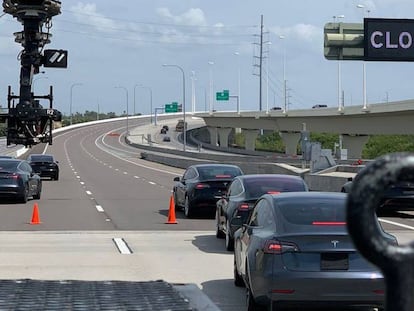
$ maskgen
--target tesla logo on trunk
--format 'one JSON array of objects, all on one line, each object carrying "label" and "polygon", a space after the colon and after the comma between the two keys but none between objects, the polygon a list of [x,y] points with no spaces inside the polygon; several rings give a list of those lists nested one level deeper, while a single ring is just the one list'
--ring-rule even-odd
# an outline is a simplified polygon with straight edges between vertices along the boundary
[{"label": "tesla logo on trunk", "polygon": [[331,242],[334,248],[336,248],[338,243],[340,242],[337,240],[332,240]]}]

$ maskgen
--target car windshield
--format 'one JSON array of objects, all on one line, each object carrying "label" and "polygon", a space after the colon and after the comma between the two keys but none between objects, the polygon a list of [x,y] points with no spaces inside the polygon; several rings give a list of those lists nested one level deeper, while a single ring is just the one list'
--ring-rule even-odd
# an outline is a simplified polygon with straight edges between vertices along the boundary
[{"label": "car windshield", "polygon": [[239,169],[235,167],[217,166],[206,166],[204,167],[199,167],[198,170],[199,175],[201,180],[218,179],[231,179],[237,176],[241,175],[241,173]]},{"label": "car windshield", "polygon": [[287,192],[306,191],[307,189],[304,182],[298,179],[277,178],[267,177],[259,177],[255,178],[248,178],[244,180],[244,185],[247,198],[257,198],[264,194],[271,194],[279,192]]}]

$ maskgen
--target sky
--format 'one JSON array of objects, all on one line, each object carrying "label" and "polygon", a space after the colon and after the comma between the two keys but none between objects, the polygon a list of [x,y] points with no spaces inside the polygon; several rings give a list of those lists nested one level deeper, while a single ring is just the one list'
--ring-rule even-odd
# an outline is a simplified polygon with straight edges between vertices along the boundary
[{"label": "sky", "polygon": [[[153,111],[173,102],[183,103],[183,69],[185,84],[185,105],[187,111],[206,111],[213,109],[220,111],[236,111],[238,97],[241,110],[265,110],[275,106],[284,107],[284,80],[286,80],[289,109],[306,109],[320,103],[333,107],[338,106],[338,61],[325,60],[323,50],[324,26],[338,16],[337,20],[349,23],[362,23],[364,17],[393,18],[413,18],[414,4],[413,0],[255,0],[146,0],[86,1],[62,0],[61,14],[53,17],[52,38],[46,49],[68,49],[68,69],[42,68],[43,73],[35,76],[33,86],[36,95],[46,95],[51,84],[54,88],[54,106],[65,115],[69,114],[71,103],[73,112],[93,111],[123,113],[128,109],[129,114],[138,113],[149,114],[152,100]],[[369,104],[409,99],[414,97],[411,81],[414,65],[406,62],[366,62],[367,100]],[[22,48],[14,39],[13,33],[23,29],[21,24],[10,15],[3,15],[0,20],[0,104],[6,105],[8,84],[18,94],[20,66],[18,56]],[[345,106],[363,104],[363,66],[361,61],[341,61],[341,78]],[[262,105],[259,101],[259,68],[258,64],[261,15],[263,19]],[[215,93],[230,90],[230,101],[215,101]]]}]

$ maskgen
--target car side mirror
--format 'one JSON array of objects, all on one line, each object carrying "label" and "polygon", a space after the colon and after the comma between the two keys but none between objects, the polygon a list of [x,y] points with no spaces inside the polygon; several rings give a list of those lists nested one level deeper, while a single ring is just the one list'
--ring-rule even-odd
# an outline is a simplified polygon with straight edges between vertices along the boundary
[{"label": "car side mirror", "polygon": [[180,181],[180,177],[174,177],[173,181],[178,182]]}]

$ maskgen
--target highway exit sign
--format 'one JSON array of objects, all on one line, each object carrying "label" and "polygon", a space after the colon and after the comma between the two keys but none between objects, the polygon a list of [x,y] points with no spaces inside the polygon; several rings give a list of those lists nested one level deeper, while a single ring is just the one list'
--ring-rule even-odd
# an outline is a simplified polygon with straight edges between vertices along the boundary
[{"label": "highway exit sign", "polygon": [[225,101],[229,100],[229,90],[223,90],[223,92],[217,92],[216,95],[216,100],[220,101],[220,100],[224,101],[225,99]]},{"label": "highway exit sign", "polygon": [[170,104],[166,104],[165,107],[165,113],[171,113],[178,112],[178,104],[177,102],[173,102]]}]

